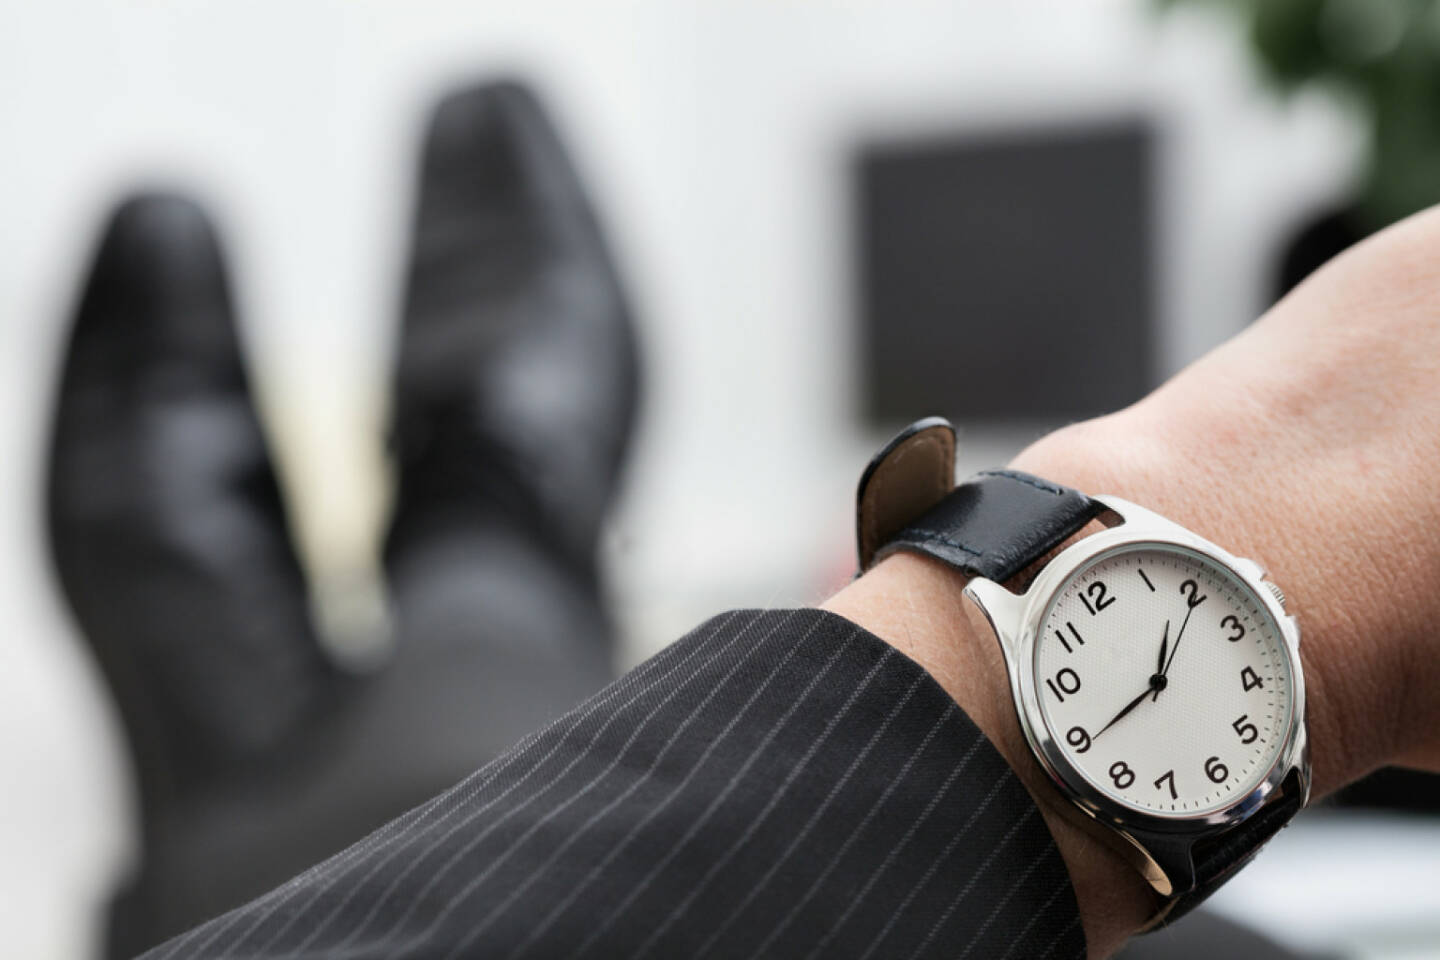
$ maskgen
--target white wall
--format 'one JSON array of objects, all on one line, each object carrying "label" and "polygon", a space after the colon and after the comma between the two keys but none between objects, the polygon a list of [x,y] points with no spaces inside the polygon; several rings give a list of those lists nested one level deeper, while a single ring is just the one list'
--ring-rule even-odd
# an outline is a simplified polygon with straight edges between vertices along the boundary
[{"label": "white wall", "polygon": [[[1310,207],[1341,191],[1357,157],[1355,127],[1318,97],[1283,106],[1259,97],[1242,49],[1223,26],[1193,15],[1157,24],[1145,3],[894,1],[873,4],[754,0],[541,3],[342,0],[51,0],[7,3],[0,31],[0,580],[0,608],[10,619],[0,665],[0,924],[16,957],[78,957],[88,948],[85,907],[126,851],[125,777],[93,679],[51,594],[38,537],[38,463],[62,321],[99,215],[123,187],[157,178],[191,185],[220,213],[237,269],[253,363],[317,568],[333,569],[380,516],[377,443],[414,138],[427,100],[452,81],[511,69],[540,78],[596,187],[642,306],[649,384],[641,441],[609,547],[613,593],[638,655],[721,605],[810,602],[848,563],[850,490],[872,438],[853,425],[841,149],[861,132],[1147,110],[1162,124],[1164,365],[1171,370],[1247,322],[1260,307],[1277,237]],[[1000,458],[1024,437],[980,437],[975,459]]]}]

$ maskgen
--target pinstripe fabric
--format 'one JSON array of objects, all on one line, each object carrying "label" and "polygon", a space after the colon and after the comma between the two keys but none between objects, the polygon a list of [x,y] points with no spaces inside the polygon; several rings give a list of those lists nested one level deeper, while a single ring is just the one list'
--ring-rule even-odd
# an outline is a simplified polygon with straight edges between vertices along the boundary
[{"label": "pinstripe fabric", "polygon": [[988,742],[923,671],[881,641],[839,617],[817,610],[737,612],[717,617],[451,790],[269,894],[153,950],[146,960],[198,957],[262,958],[855,957],[1075,958],[1084,956],[1083,936],[1064,867],[1029,796]]}]

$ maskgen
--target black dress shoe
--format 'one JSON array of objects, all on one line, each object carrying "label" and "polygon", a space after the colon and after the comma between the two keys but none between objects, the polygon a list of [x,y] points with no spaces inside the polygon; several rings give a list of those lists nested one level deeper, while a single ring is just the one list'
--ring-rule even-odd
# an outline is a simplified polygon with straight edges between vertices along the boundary
[{"label": "black dress shoe", "polygon": [[529,91],[510,82],[469,89],[446,98],[433,115],[425,149],[398,367],[394,442],[399,468],[398,507],[391,538],[391,560],[417,532],[464,522],[481,508],[526,528],[575,568],[592,574],[598,530],[614,489],[635,412],[638,372],[631,318],[614,266],[582,187],[541,107]]},{"label": "black dress shoe", "polygon": [[71,333],[51,448],[48,500],[51,540],[60,582],[83,630],[104,666],[135,740],[153,755],[141,771],[147,790],[163,766],[166,789],[176,789],[273,747],[309,710],[331,672],[311,635],[301,574],[290,545],[280,494],[240,360],[229,288],[215,235],[200,208],[180,197],[153,195],[131,199],[114,213],[95,260]]},{"label": "black dress shoe", "polygon": [[228,829],[197,825],[196,816],[212,798],[269,764],[334,694],[336,676],[310,631],[304,582],[289,540],[284,508],[241,363],[229,287],[215,233],[197,205],[176,196],[150,195],[129,200],[113,214],[93,264],[70,334],[50,453],[48,499],[50,540],[59,580],[79,627],[104,672],[132,751],[140,802],[141,850],[138,872],[127,879],[111,911],[109,955],[129,957],[158,939],[233,902],[235,877],[205,855]]}]

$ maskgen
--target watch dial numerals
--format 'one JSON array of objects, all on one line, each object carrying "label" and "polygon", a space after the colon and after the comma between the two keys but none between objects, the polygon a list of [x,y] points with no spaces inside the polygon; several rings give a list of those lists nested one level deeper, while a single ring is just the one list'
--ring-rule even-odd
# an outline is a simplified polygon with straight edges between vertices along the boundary
[{"label": "watch dial numerals", "polygon": [[1185,596],[1185,601],[1188,608],[1192,609],[1199,606],[1208,599],[1208,595],[1200,593],[1200,587],[1194,579],[1185,579],[1179,586],[1181,594]]},{"label": "watch dial numerals", "polygon": [[[1072,645],[1072,639],[1075,646],[1084,646],[1084,640],[1072,622],[1067,621],[1065,624],[1066,632],[1058,629],[1054,632],[1067,653],[1073,653],[1074,649]],[[1069,636],[1067,638],[1066,631],[1068,631]]]},{"label": "watch dial numerals", "polygon": [[1087,585],[1085,589],[1079,593],[1079,597],[1086,610],[1093,616],[1115,603],[1115,597],[1107,594],[1107,588],[1104,582],[1098,580]]},{"label": "watch dial numerals", "polygon": [[1134,771],[1122,760],[1112,764],[1109,769],[1109,775],[1115,786],[1121,789],[1126,789],[1133,785],[1136,778]]},{"label": "watch dial numerals", "polygon": [[1054,677],[1046,680],[1047,684],[1057,701],[1064,703],[1066,695],[1078,693],[1081,688],[1081,681],[1077,672],[1069,667],[1059,669]]},{"label": "watch dial numerals", "polygon": [[1271,770],[1291,730],[1293,662],[1283,630],[1249,582],[1201,553],[1176,545],[1141,543],[1104,552],[1074,571],[1051,596],[1033,634],[1034,706],[1050,736],[1036,744],[1066,782],[1078,777],[1109,802],[1163,817],[1190,818],[1228,807],[1251,793]]}]

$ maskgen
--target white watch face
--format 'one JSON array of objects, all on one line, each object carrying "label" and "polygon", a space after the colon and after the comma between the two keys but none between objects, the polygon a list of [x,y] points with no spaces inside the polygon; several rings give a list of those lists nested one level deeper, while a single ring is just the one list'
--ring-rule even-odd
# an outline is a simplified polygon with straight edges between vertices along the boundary
[{"label": "white watch face", "polygon": [[1219,810],[1245,797],[1269,773],[1289,729],[1293,684],[1290,660],[1279,626],[1252,590],[1226,568],[1186,548],[1143,543],[1102,554],[1075,572],[1054,594],[1036,637],[1034,663],[1036,688],[1044,721],[1059,749],[1080,774],[1105,797],[1156,816],[1193,817]]}]

